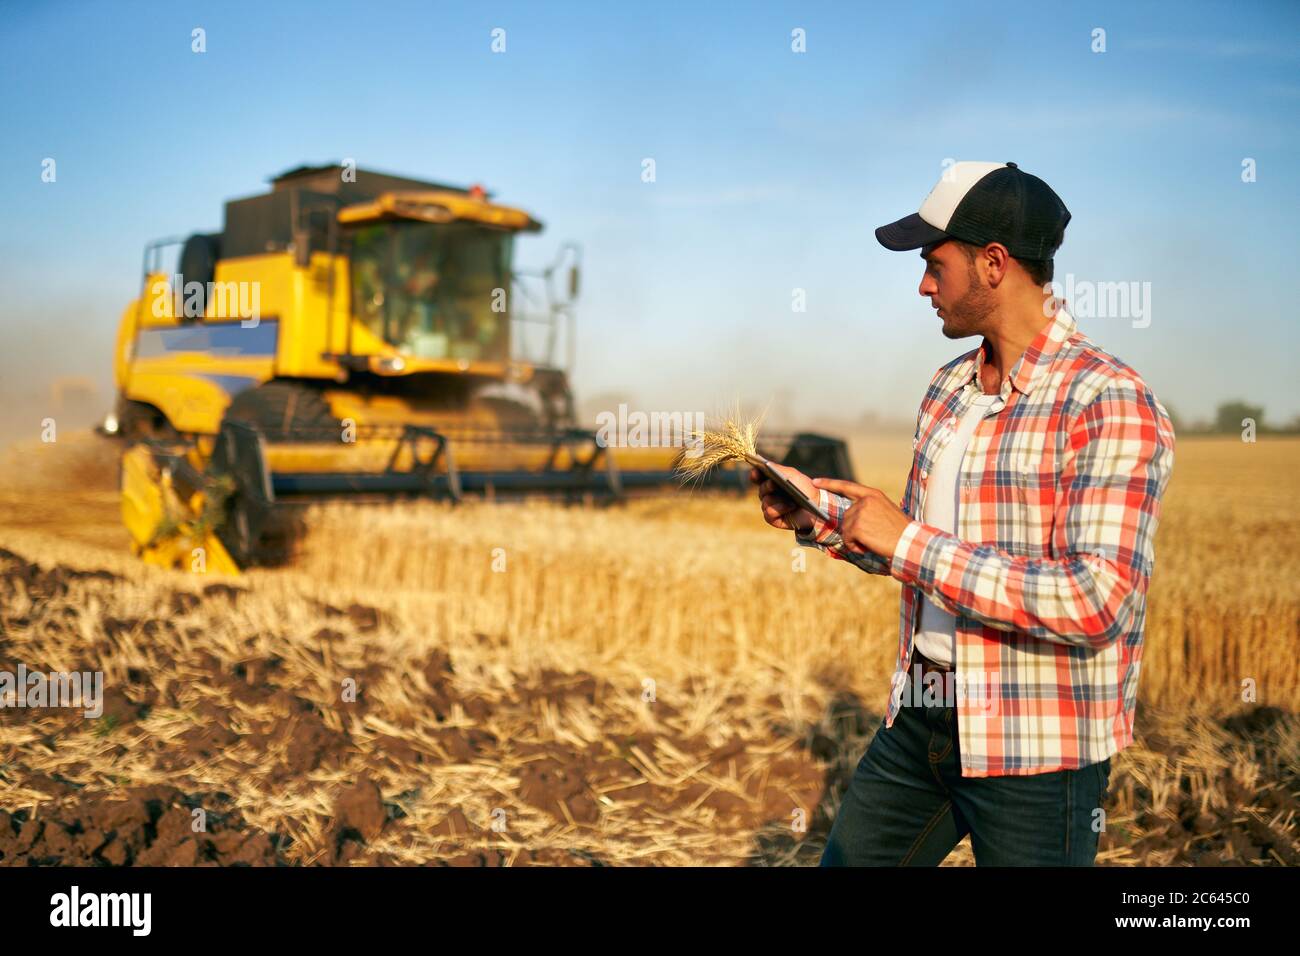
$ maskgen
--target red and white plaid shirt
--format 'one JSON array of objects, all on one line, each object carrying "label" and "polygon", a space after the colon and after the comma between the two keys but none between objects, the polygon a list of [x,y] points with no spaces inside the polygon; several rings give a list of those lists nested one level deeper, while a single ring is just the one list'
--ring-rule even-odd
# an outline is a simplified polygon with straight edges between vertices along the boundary
[{"label": "red and white plaid shirt", "polygon": [[1136,372],[1077,331],[1075,320],[1062,308],[1028,347],[977,426],[961,465],[957,494],[957,534],[915,520],[923,511],[930,472],[980,388],[986,343],[938,369],[920,406],[912,467],[900,506],[912,519],[889,558],[846,550],[837,529],[850,500],[822,490],[821,505],[831,517],[797,539],[872,573],[891,575],[903,584],[898,659],[885,720],[890,727],[899,711],[920,604],[925,597],[955,616],[955,698],[962,776],[1028,775],[1082,767],[1105,759],[1132,742],[1148,585],[1154,562],[1153,540],[1173,461],[1174,435],[1169,415]]}]

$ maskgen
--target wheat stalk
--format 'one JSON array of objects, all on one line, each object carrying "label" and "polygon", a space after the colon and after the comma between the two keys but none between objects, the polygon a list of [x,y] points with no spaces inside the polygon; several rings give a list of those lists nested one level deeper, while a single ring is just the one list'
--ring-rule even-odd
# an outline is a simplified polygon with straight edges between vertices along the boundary
[{"label": "wheat stalk", "polygon": [[724,415],[713,425],[693,430],[691,434],[692,442],[678,455],[674,464],[675,472],[683,483],[700,480],[714,468],[729,461],[744,461],[746,456],[757,454],[756,442],[759,426],[763,416],[751,421],[743,420],[737,407],[732,411]]}]

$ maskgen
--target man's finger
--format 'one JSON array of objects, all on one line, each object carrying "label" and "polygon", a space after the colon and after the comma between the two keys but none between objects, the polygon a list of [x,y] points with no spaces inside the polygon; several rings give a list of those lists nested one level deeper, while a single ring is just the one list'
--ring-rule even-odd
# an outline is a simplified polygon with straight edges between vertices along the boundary
[{"label": "man's finger", "polygon": [[790,530],[788,521],[785,516],[789,513],[780,503],[769,497],[760,498],[760,511],[765,521],[779,529]]},{"label": "man's finger", "polygon": [[803,527],[801,524],[800,529],[796,528],[793,520],[794,514],[798,509],[793,508],[788,511],[765,514],[765,519],[774,527],[783,530],[799,530]]},{"label": "man's finger", "polygon": [[765,515],[774,517],[785,515],[799,509],[795,504],[783,496],[768,495],[761,498],[761,505]]},{"label": "man's finger", "polygon": [[837,479],[817,478],[813,480],[814,486],[855,500],[864,497],[874,489],[851,481]]}]

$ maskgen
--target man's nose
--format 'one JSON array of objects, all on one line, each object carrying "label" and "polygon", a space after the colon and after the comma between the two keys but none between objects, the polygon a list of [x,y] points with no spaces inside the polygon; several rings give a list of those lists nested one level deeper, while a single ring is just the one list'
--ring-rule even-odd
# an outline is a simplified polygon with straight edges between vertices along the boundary
[{"label": "man's nose", "polygon": [[923,275],[918,291],[921,296],[931,296],[937,294],[937,282],[928,273]]}]

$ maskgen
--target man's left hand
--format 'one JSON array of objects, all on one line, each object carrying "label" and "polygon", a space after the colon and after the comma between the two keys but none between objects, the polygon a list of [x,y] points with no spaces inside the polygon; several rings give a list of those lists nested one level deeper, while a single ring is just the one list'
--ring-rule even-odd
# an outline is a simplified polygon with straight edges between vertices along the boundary
[{"label": "man's left hand", "polygon": [[847,550],[858,553],[871,551],[888,560],[892,557],[900,537],[912,519],[892,502],[886,494],[878,489],[845,480],[818,478],[813,480],[814,486],[851,499],[852,503],[842,516],[839,531]]}]

